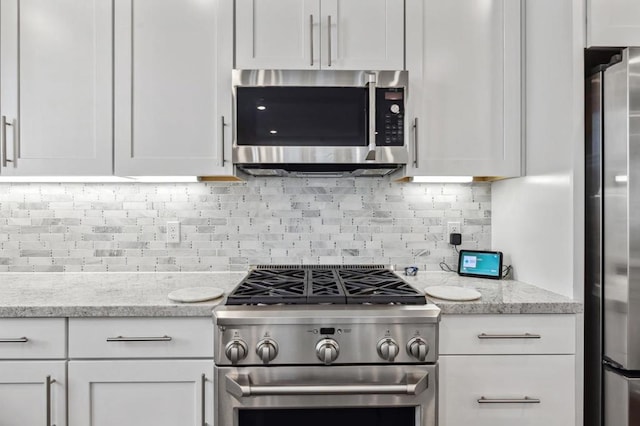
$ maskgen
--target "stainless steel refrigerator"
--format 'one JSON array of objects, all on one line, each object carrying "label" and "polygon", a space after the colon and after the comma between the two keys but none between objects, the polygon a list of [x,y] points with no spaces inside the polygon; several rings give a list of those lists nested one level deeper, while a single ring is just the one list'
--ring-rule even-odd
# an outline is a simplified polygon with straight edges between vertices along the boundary
[{"label": "stainless steel refrigerator", "polygon": [[587,78],[586,127],[586,224],[585,353],[585,425],[622,426],[640,426],[640,48],[627,48],[618,56]]}]

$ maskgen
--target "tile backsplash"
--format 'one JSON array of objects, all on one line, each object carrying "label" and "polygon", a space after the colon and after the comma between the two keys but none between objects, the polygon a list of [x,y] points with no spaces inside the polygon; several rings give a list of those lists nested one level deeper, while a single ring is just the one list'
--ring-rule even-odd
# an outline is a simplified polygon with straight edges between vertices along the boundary
[{"label": "tile backsplash", "polygon": [[[412,184],[391,182],[385,179],[353,178],[340,179],[263,178],[242,182],[175,184],[66,184],[0,183],[0,272],[79,271],[242,271],[255,264],[354,264],[375,263],[402,267],[412,265],[429,270],[438,270],[441,260],[456,265],[457,256],[445,237],[448,221],[461,222],[464,249],[485,249],[491,246],[491,186],[487,183],[463,184]],[[166,222],[180,220],[181,243],[166,243]]]}]

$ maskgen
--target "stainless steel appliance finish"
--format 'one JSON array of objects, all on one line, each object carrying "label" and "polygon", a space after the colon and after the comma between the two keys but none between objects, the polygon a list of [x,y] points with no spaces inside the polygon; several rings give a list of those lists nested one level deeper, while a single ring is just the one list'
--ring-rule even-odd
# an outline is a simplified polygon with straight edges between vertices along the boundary
[{"label": "stainless steel appliance finish", "polygon": [[[438,338],[439,308],[431,304],[401,304],[409,290],[401,286],[395,302],[389,299],[385,304],[371,304],[370,299],[361,299],[361,305],[336,297],[330,284],[342,277],[357,278],[357,287],[389,295],[385,288],[397,289],[398,282],[382,272],[378,264],[356,270],[329,265],[325,268],[300,265],[299,269],[271,266],[251,271],[239,285],[240,297],[250,294],[253,287],[260,299],[247,298],[247,304],[228,304],[214,308],[214,345],[216,400],[216,426],[252,426],[260,424],[319,424],[325,421],[338,426],[354,424],[351,418],[385,421],[389,419],[399,426],[436,426]],[[309,304],[294,304],[304,287]],[[321,285],[322,294],[310,292],[314,282]],[[363,287],[359,286],[366,279],[367,271],[371,273],[369,282]],[[273,298],[273,304],[269,304],[269,293]],[[350,284],[340,291],[352,289]]]},{"label": "stainless steel appliance finish", "polygon": [[244,426],[238,422],[239,412],[243,410],[267,410],[282,409],[303,411],[316,408],[335,410],[342,408],[359,409],[370,409],[375,406],[383,409],[404,408],[409,407],[414,409],[411,426],[436,426],[436,387],[438,371],[436,365],[415,366],[407,365],[385,365],[376,367],[362,366],[305,367],[294,366],[273,368],[267,367],[218,367],[215,374],[217,395],[215,408],[216,418],[215,426]]},{"label": "stainless steel appliance finish", "polygon": [[[244,172],[254,175],[265,176],[315,176],[320,175],[343,176],[382,176],[390,173],[408,162],[407,138],[410,133],[405,121],[404,107],[406,103],[408,78],[406,71],[325,71],[241,70],[233,70],[234,123],[233,152],[233,163]],[[321,88],[366,88],[368,95],[367,115],[360,118],[364,126],[366,142],[359,144],[333,146],[321,137],[315,143],[261,144],[243,144],[238,141],[238,128],[245,128],[251,125],[240,121],[238,110],[238,87]],[[395,119],[388,122],[384,121],[384,116],[378,117],[376,94],[376,88],[402,88],[404,95],[388,114]],[[396,125],[396,116],[401,124],[393,128],[394,137],[401,137],[401,144],[393,142],[386,146],[379,133],[385,132],[386,124]],[[327,133],[331,131],[331,125],[328,125]]]},{"label": "stainless steel appliance finish", "polygon": [[[394,363],[433,363],[437,362],[439,309],[434,305],[369,306],[339,305],[304,305],[288,306],[277,305],[273,306],[220,306],[215,309],[216,339],[215,357],[217,365],[264,365],[264,359],[259,353],[258,343],[264,339],[276,341],[279,353],[267,365],[323,365],[327,363],[317,355],[317,345],[326,338],[336,342],[337,358],[331,364],[375,364],[388,362],[378,353],[378,345],[385,339],[392,339],[400,349],[394,357]],[[225,353],[235,343],[248,346],[245,357],[233,363]],[[425,343],[423,360],[419,359],[420,345],[416,346],[415,355],[405,346],[415,338],[421,338]]]},{"label": "stainless steel appliance finish", "polygon": [[640,400],[637,396],[640,387],[636,378],[640,376],[640,58],[640,48],[624,49],[622,56],[588,80],[587,101],[588,116],[587,137],[587,202],[586,206],[587,240],[586,302],[585,341],[587,346],[585,360],[585,425],[628,426],[640,424]]},{"label": "stainless steel appliance finish", "polygon": [[640,370],[640,185],[640,49],[629,49],[624,52],[622,61],[608,68],[604,73],[604,171],[603,175],[604,187],[604,273],[605,290],[604,295],[604,356],[621,368],[629,370]]},{"label": "stainless steel appliance finish", "polygon": [[609,368],[604,368],[604,394],[606,395],[604,425],[609,426],[634,426],[640,424],[640,377],[629,377],[619,372]]}]

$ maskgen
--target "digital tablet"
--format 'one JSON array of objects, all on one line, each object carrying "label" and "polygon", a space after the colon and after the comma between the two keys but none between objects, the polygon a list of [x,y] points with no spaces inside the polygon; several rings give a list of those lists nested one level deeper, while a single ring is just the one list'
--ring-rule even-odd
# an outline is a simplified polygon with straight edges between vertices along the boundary
[{"label": "digital tablet", "polygon": [[468,276],[485,278],[498,279],[502,279],[502,272],[503,256],[502,252],[495,251],[460,250],[459,255],[458,270],[458,274],[462,276]]}]

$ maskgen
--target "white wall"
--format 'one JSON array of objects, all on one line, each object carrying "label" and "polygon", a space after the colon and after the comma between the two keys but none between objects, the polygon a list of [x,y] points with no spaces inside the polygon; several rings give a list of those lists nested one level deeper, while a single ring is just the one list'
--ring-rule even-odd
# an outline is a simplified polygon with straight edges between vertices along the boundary
[{"label": "white wall", "polygon": [[492,188],[493,214],[492,241],[494,249],[503,251],[513,266],[515,278],[567,296],[583,300],[583,238],[584,172],[583,63],[584,19],[582,2],[578,0],[537,0],[526,2],[525,14],[525,49],[526,89],[524,95],[525,115],[526,177],[495,182]]}]

